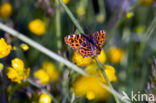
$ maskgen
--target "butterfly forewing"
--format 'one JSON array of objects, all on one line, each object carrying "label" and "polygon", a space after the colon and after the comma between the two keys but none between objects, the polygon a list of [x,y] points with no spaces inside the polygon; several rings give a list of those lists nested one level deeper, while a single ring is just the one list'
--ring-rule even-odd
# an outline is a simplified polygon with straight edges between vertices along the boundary
[{"label": "butterfly forewing", "polygon": [[85,40],[85,36],[84,38],[83,34],[75,34],[73,35],[69,35],[65,37],[64,38],[65,43],[69,45],[70,47],[74,49],[78,49]]}]

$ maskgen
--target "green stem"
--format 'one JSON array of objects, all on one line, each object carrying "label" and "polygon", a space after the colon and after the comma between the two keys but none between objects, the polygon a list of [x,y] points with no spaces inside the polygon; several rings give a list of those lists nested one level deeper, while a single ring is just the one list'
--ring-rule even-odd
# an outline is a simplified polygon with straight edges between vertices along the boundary
[{"label": "green stem", "polygon": [[156,28],[156,16],[155,16],[147,30],[144,36],[145,36],[144,41],[145,43],[149,40],[152,35],[153,32]]},{"label": "green stem", "polygon": [[55,17],[56,21],[56,29],[57,43],[57,47],[59,51],[62,47],[61,38],[61,15],[59,5],[59,1],[57,0],[55,0],[56,4],[56,19]]},{"label": "green stem", "polygon": [[120,94],[110,87],[105,85],[102,83],[101,84],[102,88],[103,87],[114,95],[122,101],[126,103],[131,103],[131,102],[125,99],[121,99],[123,98],[123,95]]},{"label": "green stem", "polygon": [[106,19],[106,14],[105,5],[105,1],[103,0],[98,0],[98,4],[100,9],[100,14],[103,14],[104,15],[104,19]]},{"label": "green stem", "polygon": [[142,44],[140,46],[139,51],[140,51],[139,55],[140,57],[145,54],[144,53],[143,51],[145,51],[143,50],[147,48],[145,47],[149,44],[147,43],[150,38],[151,38],[152,34],[156,28],[156,16],[155,16],[148,28],[144,35],[141,37]]},{"label": "green stem", "polygon": [[[103,66],[99,61],[97,57],[95,59],[97,63],[100,68],[99,68],[101,71],[106,81],[110,87],[114,90],[114,89],[111,83],[108,78]],[[113,94],[113,95],[115,99],[116,103],[120,103],[118,97],[117,96]]]},{"label": "green stem", "polygon": [[74,103],[75,99],[75,94],[73,92],[70,103]]},{"label": "green stem", "polygon": [[84,33],[83,29],[82,28],[75,18],[71,11],[69,9],[64,3],[62,0],[58,0],[60,1],[60,3],[65,10],[68,15],[77,28],[78,29],[80,33]]},{"label": "green stem", "polygon": [[26,81],[37,88],[41,89],[43,92],[49,94],[54,102],[55,103],[59,103],[57,101],[51,93],[44,88],[38,84],[34,82],[30,79],[27,79]]}]

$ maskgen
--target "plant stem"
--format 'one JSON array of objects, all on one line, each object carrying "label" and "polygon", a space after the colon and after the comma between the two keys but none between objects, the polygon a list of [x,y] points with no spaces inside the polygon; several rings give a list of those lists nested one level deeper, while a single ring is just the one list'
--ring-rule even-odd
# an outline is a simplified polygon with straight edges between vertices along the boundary
[{"label": "plant stem", "polygon": [[55,0],[56,6],[56,18],[55,16],[56,22],[56,29],[57,43],[57,47],[59,51],[62,47],[61,38],[61,15],[59,5],[59,1],[57,0]]},{"label": "plant stem", "polygon": [[51,93],[44,88],[38,84],[34,82],[30,79],[27,79],[26,81],[37,88],[41,89],[43,92],[49,94],[54,102],[55,103],[59,103],[57,101]]},{"label": "plant stem", "polygon": [[[110,87],[114,90],[114,89],[111,83],[108,78],[103,66],[99,61],[97,57],[95,57],[95,59],[97,63],[100,68],[99,68],[101,71],[106,81]],[[113,95],[115,99],[116,103],[120,103],[118,97],[115,97],[117,96],[113,94]]]},{"label": "plant stem", "polygon": [[140,53],[139,52],[140,56],[139,54],[140,58],[143,54],[144,56],[144,50],[145,50],[147,45],[149,44],[147,43],[150,38],[151,38],[152,34],[156,28],[156,16],[155,16],[148,28],[144,35],[141,36],[141,41],[142,43],[139,49]]},{"label": "plant stem", "polygon": [[124,96],[120,94],[110,87],[105,85],[102,83],[101,84],[102,88],[103,87],[114,95],[121,100],[126,103],[131,103],[131,102],[125,99],[122,99],[123,97]]},{"label": "plant stem", "polygon": [[148,28],[144,36],[144,42],[146,43],[150,38],[153,32],[156,28],[156,14],[155,16]]},{"label": "plant stem", "polygon": [[75,18],[71,11],[69,9],[64,3],[62,0],[58,0],[60,1],[60,3],[65,10],[68,15],[74,24],[77,28],[80,33],[84,33],[83,29],[82,28]]},{"label": "plant stem", "polygon": [[38,43],[29,38],[23,34],[18,32],[7,26],[1,23],[0,24],[0,29],[12,35],[12,36],[16,37],[21,40],[33,47],[40,51],[41,52],[45,54],[51,58],[56,60],[56,61],[60,62],[64,64],[70,68],[74,70],[83,75],[87,75],[87,73],[78,67],[74,64],[58,55],[50,50],[46,48]]},{"label": "plant stem", "polygon": [[105,1],[103,0],[98,0],[98,3],[100,10],[99,14],[102,14],[104,17],[104,21],[106,18],[106,14],[105,5]]},{"label": "plant stem", "polygon": [[73,92],[70,103],[74,103],[75,99],[75,94]]}]

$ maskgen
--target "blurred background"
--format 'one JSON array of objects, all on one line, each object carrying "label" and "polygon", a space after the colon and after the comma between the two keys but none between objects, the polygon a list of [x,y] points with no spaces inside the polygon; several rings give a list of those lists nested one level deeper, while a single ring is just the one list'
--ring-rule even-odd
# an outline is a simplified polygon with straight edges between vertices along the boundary
[{"label": "blurred background", "polygon": [[[78,53],[67,46],[64,41],[64,37],[67,35],[79,33],[76,27],[58,0],[0,0],[0,22],[16,30],[47,48],[80,67],[92,76],[86,77],[82,76],[78,73],[67,67],[63,64],[54,60],[37,50],[33,48],[24,42],[9,34],[0,29],[0,103],[115,103],[114,97],[107,91],[98,85],[100,75],[96,70],[98,67],[92,57],[83,58]],[[121,95],[124,90],[130,98],[132,91],[136,94],[152,94],[156,97],[156,22],[156,0],[63,0],[63,1],[79,22],[86,34],[95,32],[101,30],[105,30],[107,34],[106,42],[101,53],[98,57],[101,63],[105,65],[106,73],[113,86]],[[145,100],[141,101],[132,101],[132,103],[138,102],[139,103],[146,103],[150,101]],[[106,80],[101,81],[107,85]],[[154,101],[149,103],[155,103]]]}]

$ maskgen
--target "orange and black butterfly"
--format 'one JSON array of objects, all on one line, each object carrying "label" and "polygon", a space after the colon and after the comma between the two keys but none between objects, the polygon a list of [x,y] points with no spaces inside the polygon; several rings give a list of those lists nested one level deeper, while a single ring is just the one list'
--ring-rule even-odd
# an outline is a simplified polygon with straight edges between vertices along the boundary
[{"label": "orange and black butterfly", "polygon": [[100,54],[101,50],[106,38],[106,32],[103,30],[99,31],[98,31],[94,33],[86,34],[77,34],[69,35],[65,37],[64,38],[65,43],[69,45],[72,48],[78,51],[79,54],[84,57],[94,56],[95,55]]}]

